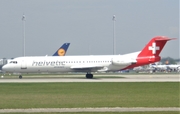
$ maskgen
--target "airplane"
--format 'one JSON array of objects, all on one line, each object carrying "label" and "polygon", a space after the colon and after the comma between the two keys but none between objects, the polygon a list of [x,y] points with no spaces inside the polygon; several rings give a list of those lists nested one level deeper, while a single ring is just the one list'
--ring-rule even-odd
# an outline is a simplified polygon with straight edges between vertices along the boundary
[{"label": "airplane", "polygon": [[[153,38],[152,38],[146,46],[140,51],[122,55],[97,55],[91,56],[93,55],[81,56],[42,56],[22,57],[18,57],[14,59],[11,63],[4,65],[2,69],[5,71],[9,72],[28,73],[49,72],[85,72],[86,74],[86,78],[90,79],[93,78],[93,74],[90,72],[101,72],[116,71],[128,69],[153,63],[160,61],[161,57],[159,55],[167,41],[175,39],[176,38],[169,38],[165,36],[157,36]],[[18,78],[22,78],[21,74]]]},{"label": "airplane", "polygon": [[155,68],[155,70],[162,71],[167,71],[168,69],[167,65],[161,65],[151,64],[150,66],[151,68]]},{"label": "airplane", "polygon": [[142,72],[146,72],[151,73],[155,72],[156,69],[153,67],[149,67],[137,66],[139,67],[134,67],[133,70],[134,71],[137,73]]},{"label": "airplane", "polygon": [[71,43],[65,43],[51,56],[65,56],[65,55],[70,44]]},{"label": "airplane", "polygon": [[176,64],[169,64],[165,65],[167,64],[163,65],[159,65],[153,64],[149,66],[156,69],[156,70],[163,71],[175,71],[179,72],[180,70],[180,65]]},{"label": "airplane", "polygon": [[172,71],[176,71],[179,72],[180,70],[180,65],[178,64],[171,64],[166,66]]}]

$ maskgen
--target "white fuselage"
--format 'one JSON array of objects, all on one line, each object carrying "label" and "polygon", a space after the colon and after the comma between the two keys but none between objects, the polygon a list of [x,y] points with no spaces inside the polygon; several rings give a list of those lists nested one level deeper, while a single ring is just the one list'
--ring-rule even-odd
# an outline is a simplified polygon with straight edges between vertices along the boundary
[{"label": "white fuselage", "polygon": [[167,70],[167,65],[155,65],[152,67],[162,70]]},{"label": "white fuselage", "polygon": [[56,57],[52,56],[47,56],[27,57],[22,57],[16,58],[10,63],[4,66],[3,68],[6,72],[6,68],[8,68],[8,72],[28,73],[35,72],[35,73],[38,72],[95,72],[100,71],[98,72],[105,71],[116,71],[124,68],[136,62],[136,58],[138,53],[134,53],[125,55],[110,55],[94,56],[88,55],[90,56],[60,56]]}]

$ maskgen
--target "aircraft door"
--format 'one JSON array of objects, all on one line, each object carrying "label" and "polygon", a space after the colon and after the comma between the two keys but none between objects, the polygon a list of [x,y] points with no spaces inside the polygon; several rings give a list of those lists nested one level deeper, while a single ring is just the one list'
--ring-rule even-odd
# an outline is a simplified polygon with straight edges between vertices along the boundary
[{"label": "aircraft door", "polygon": [[27,66],[25,61],[23,60],[22,59],[21,68],[22,69],[27,69]]}]

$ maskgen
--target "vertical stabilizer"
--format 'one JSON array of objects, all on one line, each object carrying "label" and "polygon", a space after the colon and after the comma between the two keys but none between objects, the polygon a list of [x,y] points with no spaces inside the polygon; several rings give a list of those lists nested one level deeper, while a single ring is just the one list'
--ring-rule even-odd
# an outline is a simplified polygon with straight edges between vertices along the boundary
[{"label": "vertical stabilizer", "polygon": [[65,55],[70,44],[71,43],[65,43],[52,55],[55,56],[64,56]]},{"label": "vertical stabilizer", "polygon": [[137,63],[136,61],[136,64],[131,65],[123,69],[127,69],[139,66],[141,66],[157,62],[161,60],[161,57],[159,55],[161,52],[167,41],[172,40],[177,38],[169,38],[165,36],[157,36],[153,38],[149,41],[149,42],[138,55],[136,59]]},{"label": "vertical stabilizer", "polygon": [[151,56],[159,56],[159,55],[167,41],[171,40],[174,38],[169,38],[165,36],[157,36],[153,38],[150,40],[150,41],[144,48],[140,53],[138,56],[138,57]]}]

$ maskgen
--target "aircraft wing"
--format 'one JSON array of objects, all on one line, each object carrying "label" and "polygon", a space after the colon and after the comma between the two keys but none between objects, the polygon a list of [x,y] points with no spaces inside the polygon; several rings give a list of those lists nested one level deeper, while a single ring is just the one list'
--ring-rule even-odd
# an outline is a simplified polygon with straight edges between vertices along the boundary
[{"label": "aircraft wing", "polygon": [[101,66],[95,65],[80,65],[76,66],[72,66],[69,68],[74,69],[91,69],[95,68],[100,69],[98,68],[103,68],[104,66],[99,65]]},{"label": "aircraft wing", "polygon": [[71,66],[70,68],[74,70],[80,70],[84,71],[82,70],[87,71],[92,71],[96,70],[94,71],[102,69],[105,67],[101,65],[78,65],[76,66]]}]

